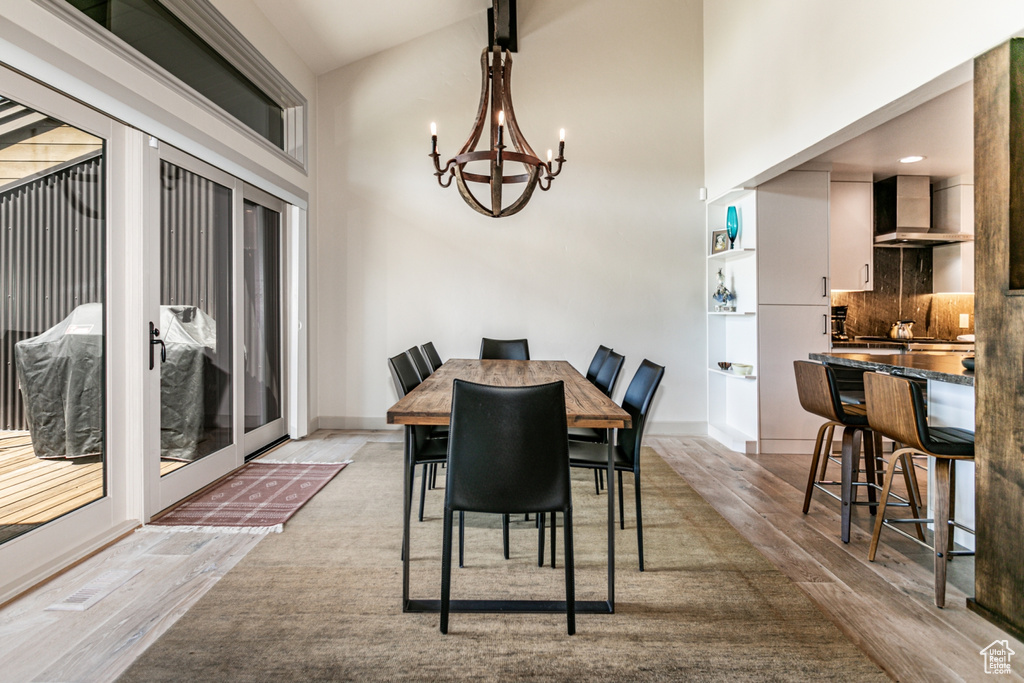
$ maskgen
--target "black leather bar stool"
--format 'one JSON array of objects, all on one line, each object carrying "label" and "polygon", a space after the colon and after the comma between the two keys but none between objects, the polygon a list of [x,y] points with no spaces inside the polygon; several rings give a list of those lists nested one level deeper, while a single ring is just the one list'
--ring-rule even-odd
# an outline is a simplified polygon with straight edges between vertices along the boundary
[{"label": "black leather bar stool", "polygon": [[[881,450],[880,439],[870,430],[864,405],[845,402],[841,399],[835,375],[830,367],[820,363],[798,360],[793,362],[799,398],[804,410],[827,420],[818,430],[804,499],[803,512],[808,513],[812,491],[816,488],[841,501],[841,538],[844,543],[849,543],[850,533],[851,507],[857,504],[856,491],[858,487],[868,487],[868,504],[874,514],[875,492],[879,482],[876,472],[877,455]],[[843,427],[840,482],[824,480],[835,427]],[[860,469],[859,464],[862,438],[863,440],[866,482],[857,481]],[[842,493],[838,497],[826,488],[839,484]],[[817,474],[820,461],[821,473]]]},{"label": "black leather bar stool", "polygon": [[[869,551],[868,561],[874,561],[882,526],[887,527],[930,548],[934,554],[934,586],[936,606],[943,607],[945,602],[946,562],[956,555],[973,555],[973,551],[954,551],[951,525],[973,534],[973,530],[954,522],[955,461],[974,459],[974,433],[964,429],[928,426],[923,394],[919,386],[907,378],[877,373],[865,373],[865,381],[868,420],[872,430],[905,445],[894,452],[887,469],[880,504]],[[911,456],[916,453],[935,457],[934,514],[933,519],[920,519],[916,513],[909,519],[889,519],[885,517],[897,463],[901,461],[904,472],[913,467]],[[925,544],[921,524],[934,523],[934,542],[931,547]],[[895,523],[913,523],[917,528],[918,539],[895,527]],[[920,501],[916,483],[910,497]]]}]

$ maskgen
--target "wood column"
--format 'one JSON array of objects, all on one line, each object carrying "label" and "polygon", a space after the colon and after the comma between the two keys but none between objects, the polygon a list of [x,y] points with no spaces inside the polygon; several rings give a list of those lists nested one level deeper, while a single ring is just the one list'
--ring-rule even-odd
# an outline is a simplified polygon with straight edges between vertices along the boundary
[{"label": "wood column", "polygon": [[1024,637],[1024,505],[1024,289],[1024,177],[1024,39],[1014,39],[975,59],[974,89],[975,129],[976,323],[977,343],[976,398],[976,512],[977,546],[974,599],[968,601],[968,607],[995,622],[1017,637]]}]

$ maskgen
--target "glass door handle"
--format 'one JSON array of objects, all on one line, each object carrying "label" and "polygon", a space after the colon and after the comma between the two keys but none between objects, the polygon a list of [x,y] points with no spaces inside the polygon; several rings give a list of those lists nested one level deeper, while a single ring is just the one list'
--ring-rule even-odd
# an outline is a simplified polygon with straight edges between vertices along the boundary
[{"label": "glass door handle", "polygon": [[154,346],[159,345],[160,347],[160,351],[161,363],[166,362],[166,347],[164,341],[159,338],[160,332],[153,322],[149,322],[150,332],[149,367],[151,371],[155,367],[154,356]]}]

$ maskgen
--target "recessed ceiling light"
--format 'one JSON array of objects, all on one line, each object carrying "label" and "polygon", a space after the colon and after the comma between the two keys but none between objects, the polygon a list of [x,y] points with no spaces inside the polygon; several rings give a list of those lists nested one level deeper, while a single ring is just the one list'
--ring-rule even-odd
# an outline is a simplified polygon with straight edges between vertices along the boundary
[{"label": "recessed ceiling light", "polygon": [[899,163],[904,163],[906,164],[919,162],[925,159],[926,157],[918,155],[913,155],[905,157],[899,159]]}]

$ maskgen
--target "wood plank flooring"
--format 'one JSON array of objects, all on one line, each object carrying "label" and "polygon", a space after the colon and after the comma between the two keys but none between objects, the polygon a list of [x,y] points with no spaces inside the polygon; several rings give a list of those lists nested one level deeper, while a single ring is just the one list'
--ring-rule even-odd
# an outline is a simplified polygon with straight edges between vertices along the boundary
[{"label": "wood plank flooring", "polygon": [[[892,533],[883,535],[877,562],[866,562],[871,518],[865,508],[855,509],[851,543],[845,546],[839,539],[839,503],[817,492],[808,516],[800,511],[809,455],[746,455],[729,451],[710,439],[662,436],[646,440],[679,474],[802,590],[892,677],[905,681],[985,680],[980,650],[995,640],[1008,640],[1012,650],[1024,654],[1024,645],[963,607],[973,585],[973,558],[957,558],[952,564],[945,610],[933,607],[930,553]],[[5,681],[107,681],[113,679],[263,537],[242,534],[214,535],[153,531],[151,527],[129,537],[0,610],[0,657]],[[402,442],[401,431],[365,432],[322,431],[302,441],[288,443],[263,457],[272,461],[330,462],[346,460],[366,441]],[[64,598],[106,570],[143,568],[143,572],[86,612],[45,612],[45,607]],[[1014,674],[1009,680],[1022,680],[1024,657],[1012,663]]]},{"label": "wood plank flooring", "polygon": [[[808,516],[800,512],[811,455],[748,455],[732,452],[708,438],[656,437],[646,440],[677,472],[743,535],[813,600],[844,632],[890,675],[901,681],[981,680],[986,678],[980,650],[996,640],[1009,640],[1011,649],[1022,653],[1023,644],[965,608],[965,599],[973,594],[973,557],[957,557],[950,565],[946,607],[940,610],[933,605],[932,557],[928,550],[887,530],[883,532],[875,563],[867,562],[867,551],[874,519],[865,507],[854,509],[850,544],[843,544],[839,537],[840,503],[816,491]],[[1023,680],[1024,662],[1014,663],[1012,680]]]}]

